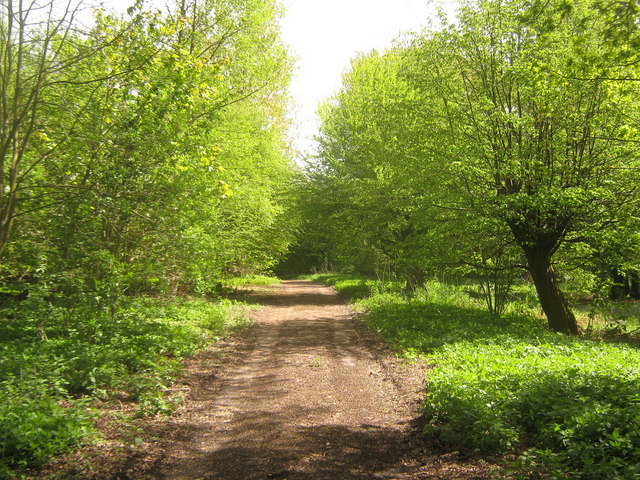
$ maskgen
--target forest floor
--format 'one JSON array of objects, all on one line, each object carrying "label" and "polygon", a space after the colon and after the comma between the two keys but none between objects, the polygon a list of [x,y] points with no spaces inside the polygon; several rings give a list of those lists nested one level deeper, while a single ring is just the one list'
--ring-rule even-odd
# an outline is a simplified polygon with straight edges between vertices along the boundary
[{"label": "forest floor", "polygon": [[429,446],[420,434],[420,403],[424,397],[423,385],[427,367],[418,363],[411,364],[395,357],[383,340],[365,327],[354,312],[328,287],[305,281],[284,281],[280,285],[260,288],[247,295],[246,300],[263,305],[254,313],[256,324],[244,332],[207,349],[187,362],[184,375],[173,388],[186,392],[186,401],[174,416],[162,419],[150,418],[137,425],[144,440],[127,448],[107,448],[103,452],[85,453],[85,458],[93,456],[92,467],[67,470],[65,479],[136,479],[198,480],[301,479],[316,480],[363,479],[491,479],[487,464],[452,453],[443,453]]}]

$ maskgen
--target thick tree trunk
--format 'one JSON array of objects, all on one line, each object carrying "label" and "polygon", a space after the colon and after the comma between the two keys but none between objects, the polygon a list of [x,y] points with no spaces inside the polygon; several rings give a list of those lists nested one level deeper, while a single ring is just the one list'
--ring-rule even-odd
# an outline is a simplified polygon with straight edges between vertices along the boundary
[{"label": "thick tree trunk", "polygon": [[576,319],[558,285],[553,267],[550,260],[550,256],[540,252],[534,248],[523,248],[528,261],[528,266],[534,282],[542,308],[547,318],[548,324],[552,330],[568,334],[579,335],[579,330]]}]

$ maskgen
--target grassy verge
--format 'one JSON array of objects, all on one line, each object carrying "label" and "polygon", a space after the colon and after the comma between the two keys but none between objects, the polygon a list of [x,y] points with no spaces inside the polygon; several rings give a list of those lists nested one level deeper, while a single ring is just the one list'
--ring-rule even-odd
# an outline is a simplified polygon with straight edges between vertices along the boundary
[{"label": "grassy verge", "polygon": [[425,432],[448,446],[482,455],[515,454],[513,470],[502,474],[515,478],[640,479],[640,351],[635,347],[587,338],[572,338],[546,330],[540,319],[512,308],[513,313],[497,318],[490,315],[462,290],[433,283],[410,299],[395,294],[373,295],[359,301],[359,306],[366,311],[366,322],[399,348],[406,356],[425,356],[434,366],[428,377],[424,413],[428,422]]},{"label": "grassy verge", "polygon": [[205,345],[248,323],[245,305],[228,301],[214,303],[199,299],[180,299],[136,298],[109,308],[100,308],[87,302],[75,305],[71,308],[50,308],[43,320],[42,311],[34,312],[21,302],[5,305],[0,311],[0,478],[11,478],[24,468],[41,466],[54,456],[78,447],[96,437],[94,426],[98,406],[107,401],[137,402],[137,415],[171,413],[179,400],[165,397],[164,391],[180,371],[182,360]]},{"label": "grassy verge", "polygon": [[266,275],[250,275],[252,276],[240,277],[235,277],[228,279],[224,281],[224,285],[231,288],[245,286],[249,285],[256,286],[269,286],[281,283],[280,282],[280,278]]},{"label": "grassy verge", "polygon": [[357,300],[367,298],[371,296],[391,292],[400,293],[402,285],[398,282],[381,282],[374,279],[353,275],[326,273],[328,274],[312,274],[302,276],[303,279],[322,283],[335,288],[339,295],[349,300]]}]

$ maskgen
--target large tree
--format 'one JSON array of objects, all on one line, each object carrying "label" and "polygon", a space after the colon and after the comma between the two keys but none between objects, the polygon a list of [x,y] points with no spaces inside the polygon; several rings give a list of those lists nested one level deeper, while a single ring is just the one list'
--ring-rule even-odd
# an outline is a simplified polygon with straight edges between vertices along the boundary
[{"label": "large tree", "polygon": [[[458,179],[458,192],[477,213],[504,221],[525,256],[526,263],[551,329],[567,333],[578,333],[577,323],[559,287],[553,259],[558,250],[573,243],[586,241],[596,232],[614,227],[637,206],[639,158],[637,144],[638,99],[636,46],[638,42],[638,6],[636,2],[616,2],[606,5],[589,1],[555,1],[490,0],[466,5],[461,12],[458,23],[421,41],[415,52],[414,74],[432,102],[434,87],[442,93],[434,107],[448,118],[450,150],[444,153],[450,174]],[[612,25],[608,7],[617,7],[618,28]]]},{"label": "large tree", "polygon": [[[30,41],[23,40],[16,25],[4,30],[3,52],[14,63],[4,64],[3,113],[3,155],[21,155],[11,168],[5,165],[4,181],[18,185],[1,189],[0,208],[11,221],[0,227],[0,250],[11,237],[4,261],[22,265],[21,272],[47,264],[50,270],[73,271],[73,277],[108,275],[109,265],[137,288],[144,288],[145,277],[179,288],[206,290],[238,265],[244,270],[267,268],[290,242],[290,228],[285,220],[283,190],[294,170],[286,147],[284,114],[290,68],[287,52],[280,42],[278,26],[279,9],[273,0],[184,0],[161,12],[136,4],[120,17],[98,11],[91,28],[81,31],[73,14],[52,8],[43,24],[24,27]],[[22,17],[36,14],[31,8],[18,3]],[[15,12],[9,19],[22,18]]]},{"label": "large tree", "polygon": [[579,326],[560,288],[557,258],[582,258],[583,262],[605,257],[615,235],[637,230],[640,177],[638,76],[638,3],[632,2],[577,0],[482,0],[465,4],[456,22],[418,37],[409,46],[361,58],[346,77],[343,89],[324,110],[322,145],[318,182],[339,193],[333,216],[346,228],[360,232],[348,245],[359,251],[375,248],[397,263],[409,260],[415,265],[466,265],[483,274],[488,289],[496,288],[501,273],[519,265],[529,272],[551,329],[576,334]]},{"label": "large tree", "polygon": [[332,218],[322,220],[333,234],[334,241],[342,246],[341,251],[344,260],[349,259],[365,269],[365,265],[381,274],[386,271],[405,279],[413,288],[424,282],[425,266],[424,226],[421,219],[424,215],[424,207],[431,199],[437,186],[436,175],[427,180],[421,173],[432,164],[416,129],[419,117],[412,108],[415,99],[413,88],[398,75],[403,63],[403,49],[396,49],[382,55],[375,51],[354,60],[350,70],[344,77],[343,90],[324,104],[320,112],[322,120],[319,157],[310,176],[316,192],[310,193],[316,205],[323,200],[323,210]]}]

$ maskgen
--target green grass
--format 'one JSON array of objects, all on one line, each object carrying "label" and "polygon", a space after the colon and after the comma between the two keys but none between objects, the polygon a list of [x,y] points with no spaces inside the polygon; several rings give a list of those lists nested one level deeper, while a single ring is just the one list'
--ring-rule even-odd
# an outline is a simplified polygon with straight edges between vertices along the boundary
[{"label": "green grass", "polygon": [[517,459],[513,467],[501,474],[510,478],[564,478],[598,480],[640,479],[640,351],[635,347],[588,337],[574,338],[548,331],[540,317],[531,314],[531,306],[515,303],[508,308],[509,314],[496,318],[486,312],[478,301],[465,293],[465,288],[431,282],[411,299],[392,293],[365,296],[358,301],[359,307],[365,311],[367,324],[387,338],[405,357],[425,357],[434,367],[428,375],[424,414],[427,421],[425,433],[448,447],[484,456],[515,454]]},{"label": "green grass", "polygon": [[164,392],[179,372],[182,359],[209,343],[248,323],[244,305],[229,301],[214,303],[202,299],[180,298],[169,300],[154,298],[135,298],[113,309],[100,309],[89,302],[74,304],[72,308],[49,306],[47,319],[35,314],[20,302],[10,303],[0,311],[0,478],[10,478],[20,469],[42,465],[53,456],[75,448],[95,437],[94,421],[98,403],[114,399],[138,403],[138,415],[171,413],[177,405],[175,399],[167,398]]},{"label": "green grass", "polygon": [[264,275],[250,275],[252,276],[240,277],[234,277],[227,279],[223,282],[225,286],[231,287],[235,287],[251,285],[258,286],[269,286],[281,283],[280,282],[280,279],[276,277],[272,276]]},{"label": "green grass", "polygon": [[300,277],[307,280],[323,283],[335,288],[339,295],[349,300],[357,300],[367,298],[373,295],[380,294],[387,292],[400,292],[403,286],[398,282],[381,282],[374,279],[353,275],[339,274],[332,274],[313,274]]}]

